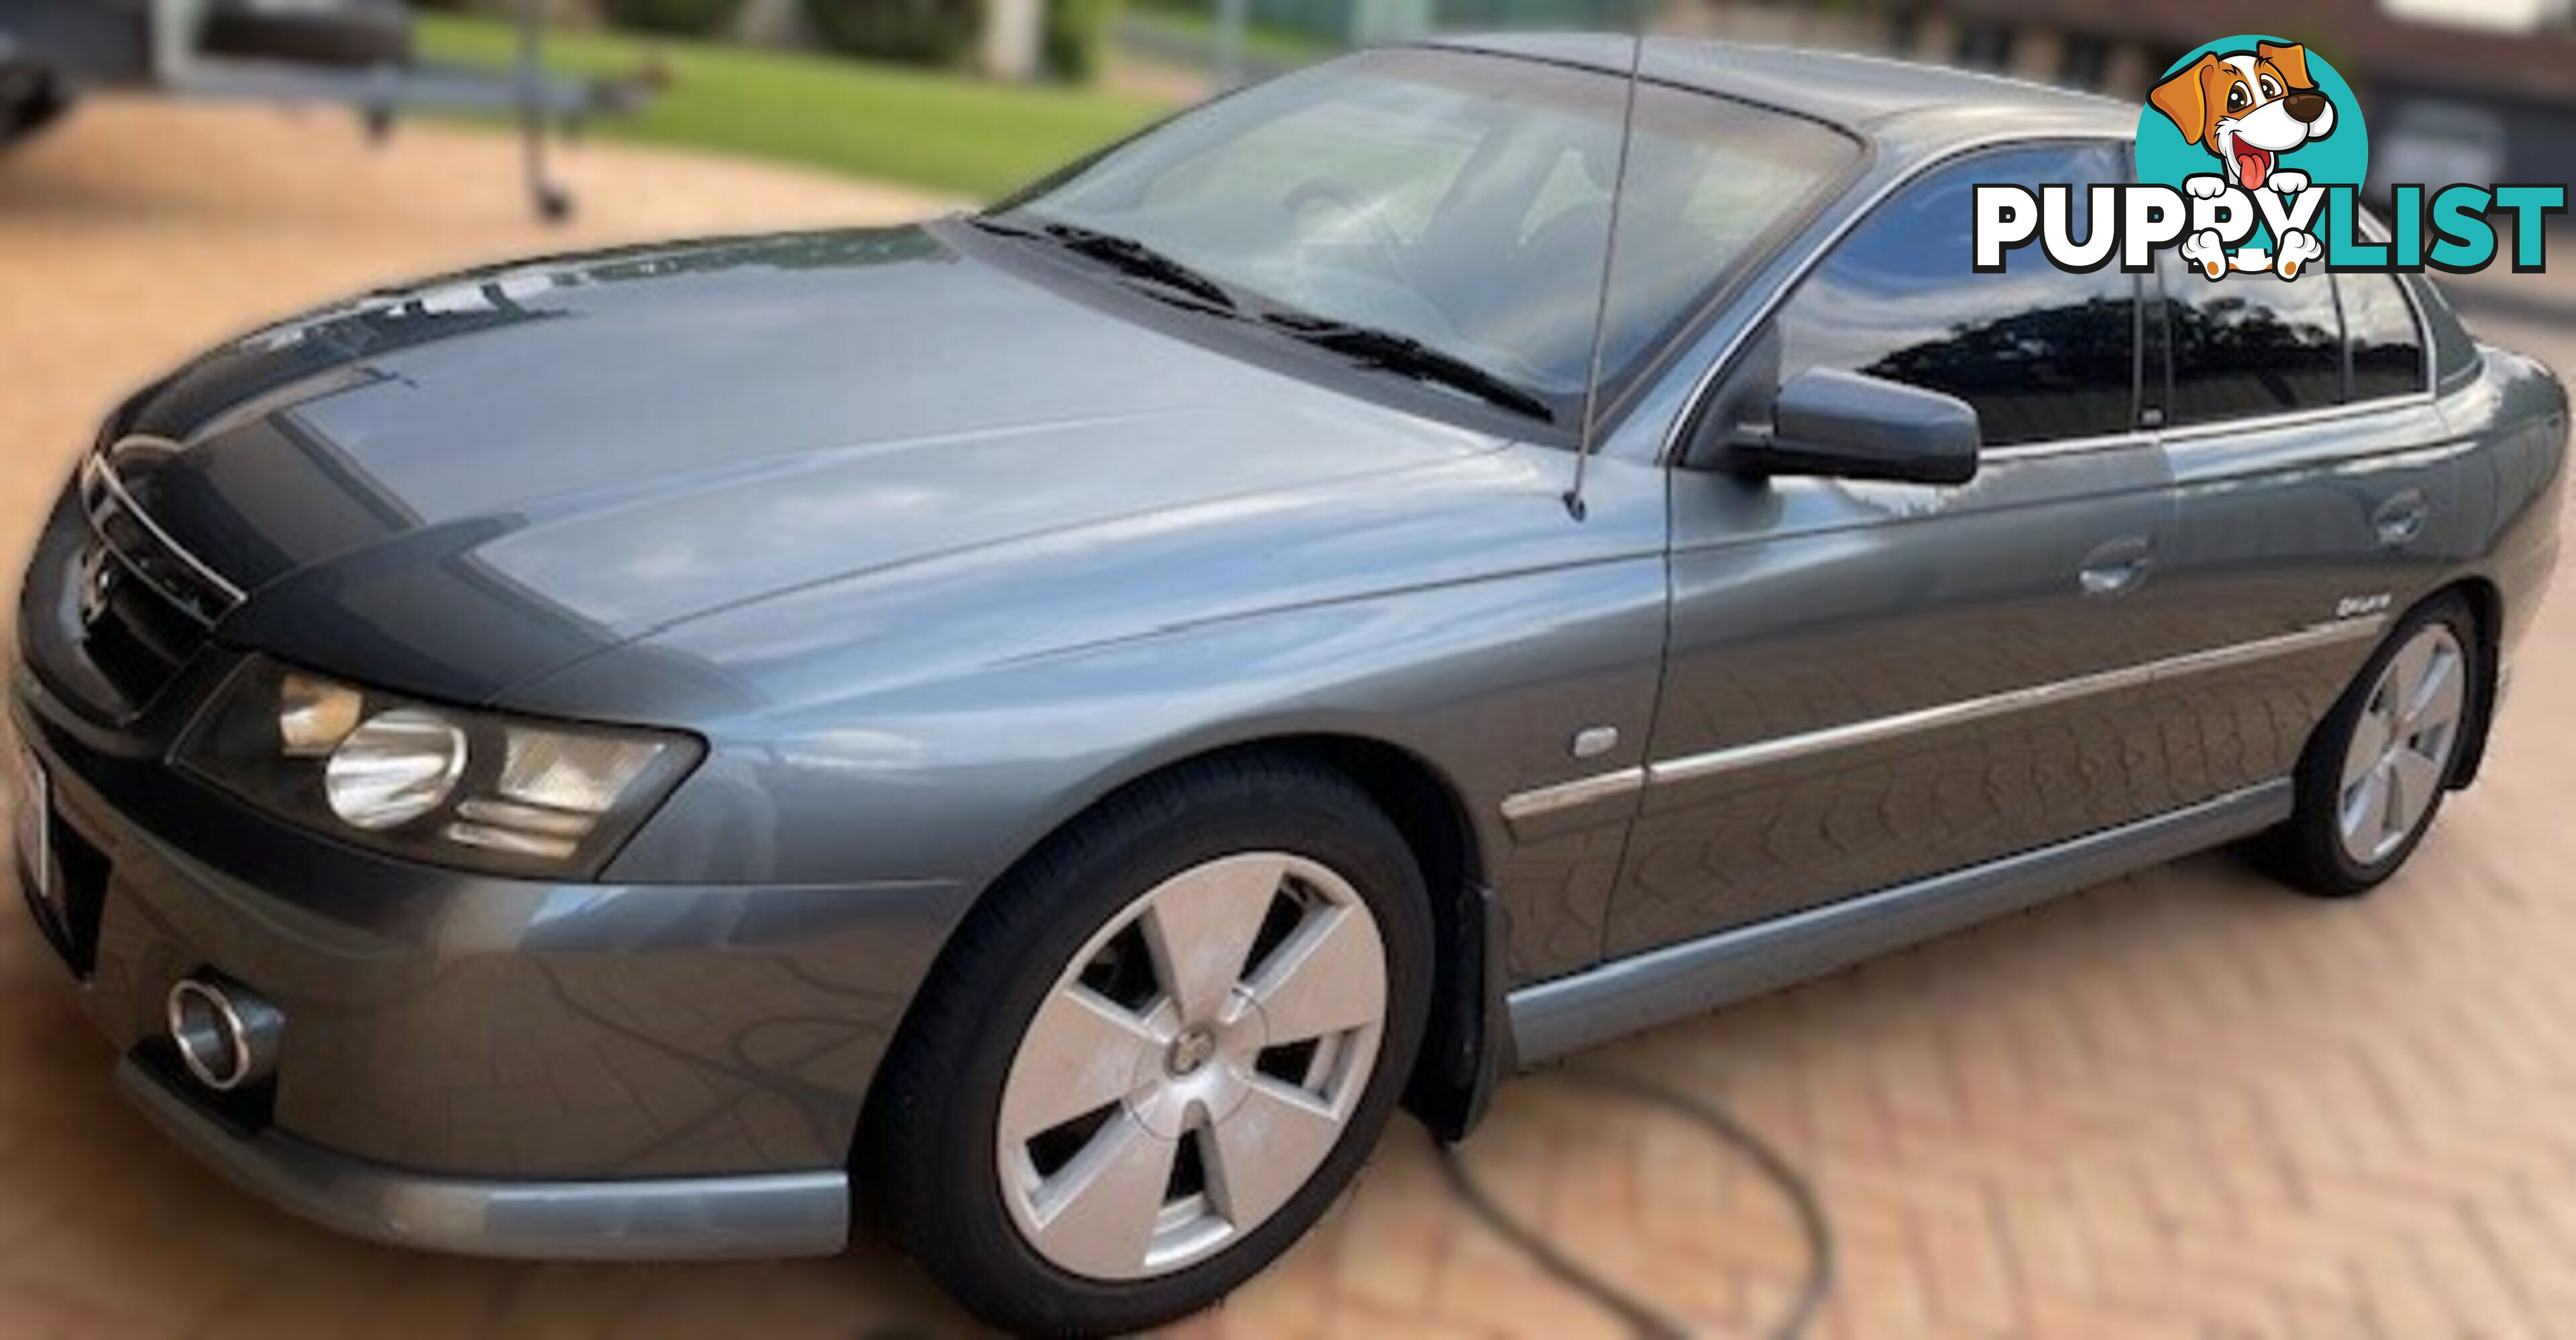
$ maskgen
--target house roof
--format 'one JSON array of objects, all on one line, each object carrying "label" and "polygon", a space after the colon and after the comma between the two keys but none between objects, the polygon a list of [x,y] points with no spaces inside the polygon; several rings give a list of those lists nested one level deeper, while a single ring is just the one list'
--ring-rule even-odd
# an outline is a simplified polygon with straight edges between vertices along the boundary
[{"label": "house roof", "polygon": [[2439,86],[2467,95],[2509,94],[2561,108],[2576,105],[2576,27],[2546,27],[2530,32],[2504,32],[2432,24],[2392,15],[2379,0],[2279,0],[2250,18],[2234,0],[2164,0],[2142,5],[2130,0],[1951,0],[1950,12],[1962,19],[1988,18],[2148,42],[2176,54],[2215,38],[2251,30],[2309,44],[2358,87],[2380,77]]},{"label": "house roof", "polygon": [[[1994,75],[1854,54],[1657,37],[1646,39],[1641,66],[1646,79],[1730,95],[1863,131],[1900,119],[1942,118],[1987,125],[1998,115],[2049,113],[2049,119],[2099,120],[2108,129],[2134,128],[2137,105]],[[1625,74],[1632,56],[1631,38],[1618,34],[1561,33],[1470,36],[1445,39],[1443,45]]]}]

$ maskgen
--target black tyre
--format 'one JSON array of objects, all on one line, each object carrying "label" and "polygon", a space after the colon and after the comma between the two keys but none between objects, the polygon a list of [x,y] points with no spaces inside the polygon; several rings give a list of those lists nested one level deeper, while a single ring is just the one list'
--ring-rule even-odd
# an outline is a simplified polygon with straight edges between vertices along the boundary
[{"label": "black tyre", "polygon": [[954,1296],[988,1323],[1019,1334],[1091,1334],[1148,1328],[1211,1305],[1270,1262],[1329,1208],[1383,1132],[1418,1050],[1428,1012],[1433,936],[1422,878],[1400,834],[1360,791],[1330,771],[1290,760],[1192,766],[1127,793],[1060,835],[987,896],[944,955],[881,1072],[853,1166],[893,1233]]},{"label": "black tyre", "polygon": [[71,90],[59,77],[31,67],[0,66],[0,148],[8,148],[51,125],[70,109],[75,99]]},{"label": "black tyre", "polygon": [[2289,821],[2266,836],[2258,851],[2273,872],[2303,891],[2323,897],[2350,897],[2369,891],[2400,868],[2433,824],[2477,720],[2477,701],[2486,670],[2474,614],[2457,596],[2444,596],[2413,609],[2386,639],[2309,742],[2295,775],[2296,810]]}]

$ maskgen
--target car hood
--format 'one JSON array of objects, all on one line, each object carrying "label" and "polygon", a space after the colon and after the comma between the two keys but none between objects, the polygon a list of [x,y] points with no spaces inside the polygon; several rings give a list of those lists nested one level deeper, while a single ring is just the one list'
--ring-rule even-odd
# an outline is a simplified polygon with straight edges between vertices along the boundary
[{"label": "car hood", "polygon": [[577,658],[709,612],[806,586],[970,551],[1048,550],[1147,514],[1436,464],[1491,450],[1496,442],[1229,358],[967,256],[925,229],[835,232],[659,247],[519,264],[390,291],[276,326],[219,348],[138,397],[119,417],[113,467],[146,514],[249,597],[217,630],[227,640],[415,692],[477,702]]}]

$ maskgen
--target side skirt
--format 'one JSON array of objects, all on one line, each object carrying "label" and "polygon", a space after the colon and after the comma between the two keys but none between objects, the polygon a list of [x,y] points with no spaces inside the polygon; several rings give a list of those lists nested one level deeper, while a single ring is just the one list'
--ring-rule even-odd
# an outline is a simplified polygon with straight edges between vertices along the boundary
[{"label": "side skirt", "polygon": [[2248,836],[2287,819],[2292,811],[2292,783],[2284,779],[2231,793],[2184,809],[2041,849],[1618,960],[1580,973],[1515,990],[1507,998],[1511,1030],[1522,1065],[1531,1065],[1730,1004],[2160,863]]}]

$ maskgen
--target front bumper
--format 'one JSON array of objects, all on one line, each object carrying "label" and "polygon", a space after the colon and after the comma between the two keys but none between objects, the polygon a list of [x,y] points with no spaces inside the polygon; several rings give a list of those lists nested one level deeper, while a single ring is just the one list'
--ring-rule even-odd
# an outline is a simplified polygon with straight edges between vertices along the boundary
[{"label": "front bumper", "polygon": [[401,1246],[479,1256],[556,1260],[606,1260],[833,1255],[846,1246],[850,1212],[849,1179],[840,1171],[612,1181],[514,1182],[428,1177],[348,1159],[272,1129],[241,1137],[193,1104],[162,1077],[129,1057],[117,1066],[117,1086],[164,1132],[234,1184],[288,1211],[343,1233]]},{"label": "front bumper", "polygon": [[[560,885],[462,874],[382,858],[279,823],[167,768],[158,748],[81,717],[24,671],[16,679],[14,724],[49,776],[55,875],[77,912],[66,948],[86,1011],[122,1055],[120,1086],[181,1142],[235,1181],[293,1211],[363,1237],[473,1254],[563,1258],[656,1258],[833,1253],[845,1242],[851,1193],[844,1170],[870,1078],[951,918],[957,886],[934,880],[852,886]],[[210,971],[259,993],[286,1013],[274,1081],[258,1094],[214,1096],[167,1064],[162,1004],[174,981]]]}]

